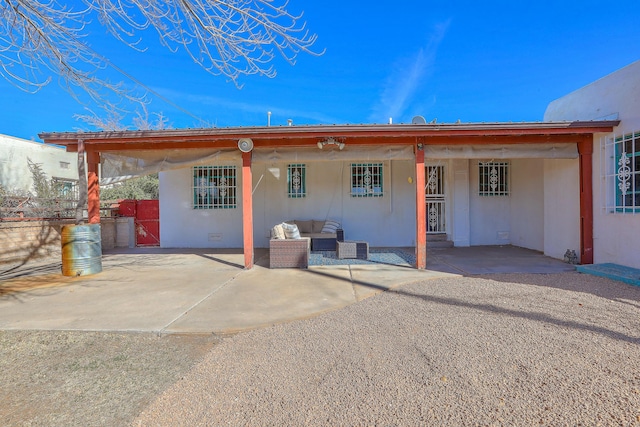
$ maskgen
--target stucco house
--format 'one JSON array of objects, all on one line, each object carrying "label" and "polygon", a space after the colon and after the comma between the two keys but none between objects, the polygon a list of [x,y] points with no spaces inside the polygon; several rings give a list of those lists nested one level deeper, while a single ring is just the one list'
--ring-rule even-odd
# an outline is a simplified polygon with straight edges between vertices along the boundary
[{"label": "stucco house", "polygon": [[[160,246],[170,248],[244,248],[245,268],[253,267],[253,248],[268,247],[271,227],[289,219],[332,219],[342,223],[347,239],[364,240],[374,247],[415,247],[417,268],[426,268],[427,240],[437,235],[457,246],[510,244],[539,251],[561,260],[568,249],[577,252],[580,263],[589,264],[604,258],[612,243],[600,227],[623,231],[624,225],[614,225],[620,217],[639,238],[638,215],[634,215],[638,201],[609,212],[601,204],[601,180],[606,178],[612,186],[622,175],[601,176],[601,139],[617,141],[615,131],[624,136],[638,128],[623,114],[560,114],[562,99],[550,104],[545,121],[513,123],[425,123],[421,119],[409,124],[330,125],[75,133],[49,133],[40,135],[46,142],[63,145],[70,151],[86,151],[90,189],[89,206],[90,222],[99,222],[99,170],[107,181],[160,170]],[[632,248],[617,246],[611,257],[632,267],[640,261],[624,254]],[[627,101],[618,101],[620,112]]]},{"label": "stucco house", "polygon": [[59,183],[69,191],[74,191],[78,180],[77,154],[67,152],[64,148],[27,140],[6,135],[0,134],[0,185],[8,190],[33,191],[33,179],[28,167],[28,160],[40,165],[47,177]]},{"label": "stucco house", "polygon": [[[567,195],[557,193],[554,181],[547,179],[573,173],[575,198],[583,200],[590,191],[591,172],[576,165],[590,162],[594,134],[611,132],[617,121],[571,122],[309,126],[181,130],[43,134],[44,141],[66,145],[70,151],[83,150],[87,152],[90,195],[90,221],[99,222],[98,164],[102,161],[104,176],[132,175],[162,169],[160,180],[160,244],[164,247],[244,247],[246,267],[253,266],[253,247],[266,247],[271,226],[288,219],[334,219],[342,223],[347,238],[367,241],[373,246],[416,246],[417,267],[425,268],[427,234],[442,233],[456,245],[515,244],[561,258],[568,247],[580,252],[584,263],[592,252],[588,222],[594,211],[587,202],[574,209],[559,209]],[[296,193],[290,177],[296,172],[302,174],[304,194]],[[253,150],[241,153],[237,142],[251,139]],[[576,226],[566,230],[566,222]]]},{"label": "stucco house", "polygon": [[[593,141],[593,172],[592,176],[594,212],[593,222],[594,263],[616,263],[635,268],[640,268],[640,60],[629,65],[550,103],[544,115],[544,121],[565,120],[619,120],[619,124],[610,132],[595,133]],[[566,205],[574,207],[578,201],[571,199],[572,183],[559,179],[556,184],[558,192],[566,194],[568,198]]]}]

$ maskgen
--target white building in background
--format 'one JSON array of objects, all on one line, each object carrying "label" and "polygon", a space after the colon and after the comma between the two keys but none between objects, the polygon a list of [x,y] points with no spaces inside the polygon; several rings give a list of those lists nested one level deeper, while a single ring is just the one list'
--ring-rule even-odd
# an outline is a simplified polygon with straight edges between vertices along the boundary
[{"label": "white building in background", "polygon": [[28,160],[40,165],[47,177],[61,183],[66,188],[74,188],[78,180],[77,153],[67,153],[64,147],[59,147],[0,134],[0,185],[7,190],[33,191],[33,180],[28,165]]},{"label": "white building in background", "polygon": [[[550,121],[596,120],[611,119],[621,121],[611,134],[595,134],[593,153],[594,263],[616,263],[640,269],[640,60],[621,69],[550,103],[543,119]],[[558,175],[554,181],[557,194],[564,201],[564,195],[575,194],[575,182],[562,178],[562,174],[571,174],[575,165],[552,169]],[[574,200],[569,206],[575,206]]]}]

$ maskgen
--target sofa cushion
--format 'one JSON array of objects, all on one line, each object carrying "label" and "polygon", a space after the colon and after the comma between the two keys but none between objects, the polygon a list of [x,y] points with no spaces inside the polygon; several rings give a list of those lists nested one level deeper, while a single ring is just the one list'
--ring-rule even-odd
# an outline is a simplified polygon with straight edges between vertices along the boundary
[{"label": "sofa cushion", "polygon": [[299,229],[300,233],[312,233],[313,231],[313,220],[296,220],[295,223]]},{"label": "sofa cushion", "polygon": [[309,233],[311,234],[306,234],[302,237],[308,237],[312,239],[335,239],[337,238],[337,234],[333,233]]},{"label": "sofa cushion", "polygon": [[312,234],[313,233],[321,233],[324,226],[325,222],[324,220],[313,220]]},{"label": "sofa cushion", "polygon": [[271,233],[271,237],[275,239],[285,239],[286,237],[282,224],[277,224],[272,228]]},{"label": "sofa cushion", "polygon": [[332,220],[326,220],[321,232],[324,233],[336,233],[337,229],[340,228],[340,223],[336,221]]},{"label": "sofa cushion", "polygon": [[298,228],[296,224],[289,224],[285,222],[281,224],[283,228],[284,232],[285,235],[287,239],[301,239],[301,236]]}]

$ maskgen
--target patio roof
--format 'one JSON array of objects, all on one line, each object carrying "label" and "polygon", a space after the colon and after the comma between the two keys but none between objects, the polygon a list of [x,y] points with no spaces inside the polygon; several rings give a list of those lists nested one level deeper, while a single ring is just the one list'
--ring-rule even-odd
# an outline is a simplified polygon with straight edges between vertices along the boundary
[{"label": "patio roof", "polygon": [[[594,133],[611,133],[619,121],[608,121],[522,122],[427,124],[321,125],[274,127],[249,127],[101,132],[40,133],[40,137],[47,143],[65,146],[70,153],[78,151],[87,153],[88,209],[90,223],[100,223],[99,171],[102,154],[118,152],[205,149],[237,151],[239,139],[250,138],[255,149],[294,147],[311,147],[328,138],[352,146],[410,146],[415,155],[416,225],[416,268],[426,269],[426,217],[425,192],[425,146],[453,146],[474,145],[495,146],[519,144],[531,144],[534,151],[555,144],[576,145],[579,157],[580,171],[580,213],[581,259],[583,263],[593,263],[593,223],[592,158]],[[243,236],[245,267],[252,268],[254,259],[252,197],[252,151],[241,152]]]},{"label": "patio roof", "polygon": [[331,137],[353,145],[367,145],[390,144],[394,145],[433,144],[497,144],[577,142],[596,133],[612,131],[619,121],[568,121],[564,122],[505,122],[483,123],[455,123],[346,125],[315,125],[264,127],[240,127],[189,129],[82,132],[40,133],[40,137],[47,143],[66,146],[68,151],[77,151],[79,139],[96,151],[208,148],[235,148],[239,138],[251,138],[256,148],[283,146],[297,147],[313,145],[322,139]]}]

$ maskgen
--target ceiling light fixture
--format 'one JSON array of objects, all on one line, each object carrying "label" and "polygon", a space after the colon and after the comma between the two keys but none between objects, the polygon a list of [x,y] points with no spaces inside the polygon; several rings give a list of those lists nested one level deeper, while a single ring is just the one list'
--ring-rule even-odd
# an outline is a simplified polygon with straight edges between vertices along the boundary
[{"label": "ceiling light fixture", "polygon": [[322,141],[318,141],[317,144],[318,148],[322,150],[325,145],[335,145],[340,149],[338,150],[343,150],[345,146],[345,143],[337,140],[332,137],[330,137]]}]

